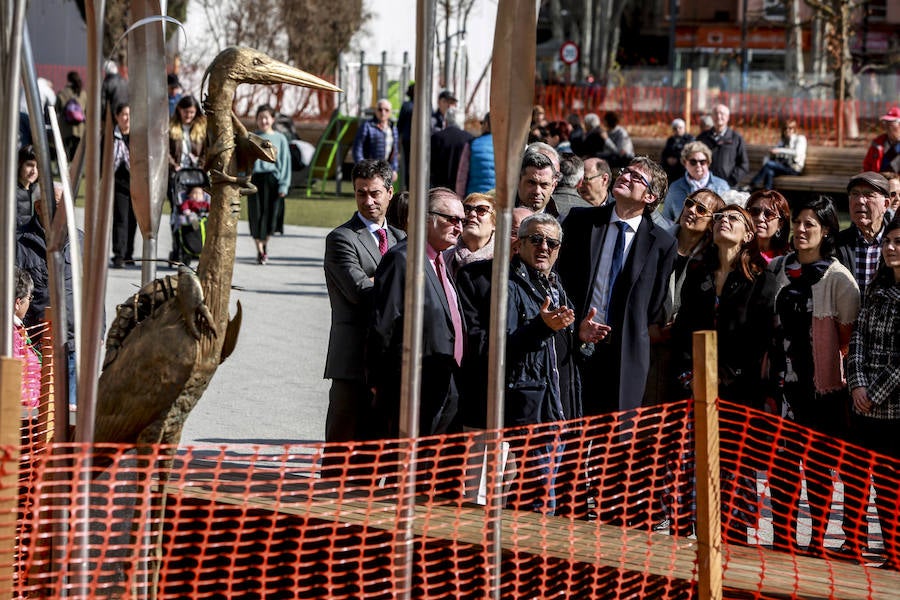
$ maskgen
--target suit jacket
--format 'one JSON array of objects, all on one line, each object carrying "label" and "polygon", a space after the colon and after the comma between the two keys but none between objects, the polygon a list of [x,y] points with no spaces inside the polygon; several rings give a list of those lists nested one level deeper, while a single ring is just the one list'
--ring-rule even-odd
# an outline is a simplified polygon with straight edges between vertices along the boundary
[{"label": "suit jacket", "polygon": [[[366,346],[366,362],[369,384],[376,389],[375,408],[383,419],[386,436],[395,436],[399,430],[399,408],[403,339],[404,299],[408,250],[406,241],[401,241],[386,254],[376,270],[373,294],[373,308]],[[454,356],[455,335],[447,298],[434,270],[425,264],[420,415],[420,436],[445,433],[455,418],[458,406],[456,380],[458,369]]]},{"label": "suit jacket", "polygon": [[[609,309],[608,323],[613,329],[606,340],[597,345],[589,366],[582,372],[583,408],[585,415],[591,415],[616,410],[634,409],[641,405],[649,366],[650,348],[648,325],[665,321],[664,302],[676,252],[676,241],[672,234],[654,223],[649,212],[645,212],[622,270],[615,283]],[[562,283],[576,307],[579,321],[585,317],[590,308],[590,303],[604,239],[614,205],[608,204],[600,207],[573,208],[563,224],[564,233],[557,267]]]},{"label": "suit jacket", "polygon": [[[326,237],[324,263],[325,276],[332,312],[331,328],[324,377],[334,379],[346,379],[365,382],[364,353],[365,335],[371,309],[372,278],[382,257],[377,244],[357,212],[351,219],[335,229]],[[392,246],[407,237],[403,231],[388,225],[388,245]]]},{"label": "suit jacket", "polygon": [[446,187],[453,190],[456,186],[461,157],[466,146],[473,138],[471,134],[454,126],[432,134],[431,139],[431,166],[430,171],[431,187]]},{"label": "suit jacket", "polygon": [[479,428],[486,428],[488,361],[490,325],[491,286],[492,280],[493,259],[474,262],[463,266],[457,271],[456,286],[466,326],[466,350],[462,365],[462,381],[460,387],[459,423],[464,426]]}]

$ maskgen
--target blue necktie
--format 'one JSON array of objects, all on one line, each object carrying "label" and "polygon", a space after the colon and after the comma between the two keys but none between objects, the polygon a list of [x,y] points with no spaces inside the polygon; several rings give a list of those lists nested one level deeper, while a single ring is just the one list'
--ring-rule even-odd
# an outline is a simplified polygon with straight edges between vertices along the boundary
[{"label": "blue necktie", "polygon": [[614,284],[623,267],[624,260],[625,238],[626,229],[628,226],[626,222],[622,221],[617,221],[618,233],[614,249],[611,267],[609,277],[609,296],[611,299]]}]

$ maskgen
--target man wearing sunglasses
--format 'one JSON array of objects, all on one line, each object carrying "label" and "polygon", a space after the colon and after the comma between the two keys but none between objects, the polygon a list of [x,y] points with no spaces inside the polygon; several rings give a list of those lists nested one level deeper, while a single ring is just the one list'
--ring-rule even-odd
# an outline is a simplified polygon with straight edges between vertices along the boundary
[{"label": "man wearing sunglasses", "polygon": [[[452,190],[445,188],[434,188],[429,191],[426,227],[426,253],[423,320],[421,386],[419,434],[423,436],[446,433],[458,410],[458,373],[462,359],[465,331],[457,294],[446,267],[443,252],[456,244],[465,219],[462,202]],[[399,412],[405,295],[408,250],[406,241],[402,241],[388,251],[376,270],[373,294],[373,309],[366,347],[366,364],[369,384],[375,389],[375,408],[378,418],[383,421],[382,436],[395,437],[400,433]]]},{"label": "man wearing sunglasses", "polygon": [[390,118],[392,110],[390,102],[386,99],[381,99],[377,101],[372,119],[361,123],[354,140],[352,151],[354,161],[358,162],[364,159],[385,160],[390,163],[393,173],[393,179],[396,179],[399,167],[399,133],[396,126]]}]

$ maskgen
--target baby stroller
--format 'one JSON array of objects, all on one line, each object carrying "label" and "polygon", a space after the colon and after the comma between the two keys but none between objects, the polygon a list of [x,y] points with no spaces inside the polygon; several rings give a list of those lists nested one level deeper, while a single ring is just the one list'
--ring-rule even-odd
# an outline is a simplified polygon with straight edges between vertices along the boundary
[{"label": "baby stroller", "polygon": [[[205,242],[207,221],[209,208],[209,181],[205,171],[197,168],[183,168],[172,175],[169,188],[169,200],[172,208],[170,220],[173,242],[173,247],[169,257],[170,264],[179,262],[189,265],[193,259],[198,258]],[[198,187],[203,189],[203,198],[199,199],[190,197],[191,190]]]}]

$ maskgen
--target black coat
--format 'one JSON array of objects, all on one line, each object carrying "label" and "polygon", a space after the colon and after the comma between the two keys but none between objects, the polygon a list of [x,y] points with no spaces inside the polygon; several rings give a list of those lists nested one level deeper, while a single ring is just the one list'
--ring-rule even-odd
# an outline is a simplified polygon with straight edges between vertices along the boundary
[{"label": "black coat", "polygon": [[461,267],[456,276],[456,287],[466,327],[466,351],[463,359],[458,420],[461,425],[469,427],[486,428],[488,364],[492,269],[493,259],[473,262]]},{"label": "black coat", "polygon": [[[505,426],[520,426],[582,417],[579,381],[575,358],[578,346],[575,324],[555,333],[546,325],[540,315],[540,309],[548,293],[538,282],[538,274],[526,266],[518,257],[514,257],[510,266],[508,290],[506,387],[505,394]],[[554,285],[559,297],[559,304],[574,308],[558,282]],[[555,385],[552,377],[554,352],[559,381]]]},{"label": "black coat", "polygon": [[[582,372],[582,402],[585,415],[637,408],[642,404],[650,357],[649,325],[665,321],[664,304],[676,252],[676,241],[672,234],[654,223],[649,212],[645,212],[622,270],[614,286],[608,321],[613,329],[605,341],[597,344],[593,355]],[[600,262],[600,254],[615,204],[611,203],[600,207],[573,208],[563,223],[564,234],[557,267],[562,283],[575,305],[577,320],[583,319],[589,311],[592,293]]]},{"label": "black coat", "polygon": [[[405,239],[392,247],[383,257],[376,270],[372,295],[373,309],[366,345],[367,382],[376,389],[375,409],[385,421],[385,435],[394,436],[399,432],[399,414],[403,337],[404,301],[408,248]],[[432,267],[425,263],[425,269],[420,412],[420,436],[446,433],[455,419],[458,408],[457,378],[459,369],[454,357],[454,330],[445,293]]]},{"label": "black coat", "polygon": [[[34,283],[33,297],[28,312],[23,320],[26,326],[31,327],[40,323],[44,318],[44,311],[50,303],[49,275],[45,232],[36,215],[21,228],[16,241],[16,266],[28,272]],[[67,349],[71,352],[75,352],[74,335],[72,272],[70,245],[67,237],[62,250],[65,294],[67,322]],[[80,249],[83,249],[83,232],[78,229]]]},{"label": "black coat", "polygon": [[716,249],[712,246],[702,260],[689,263],[682,290],[682,303],[672,328],[672,343],[674,351],[674,376],[692,370],[692,335],[694,331],[717,330],[719,382],[719,393],[721,398],[760,409],[765,391],[761,378],[763,358],[772,339],[774,318],[774,300],[776,289],[775,274],[768,270],[762,270],[751,282],[738,271],[733,271],[728,275],[721,296],[716,298],[715,271],[718,260]]},{"label": "black coat", "polygon": [[708,146],[712,152],[712,159],[710,170],[712,174],[727,181],[729,185],[733,187],[739,183],[749,172],[749,160],[745,144],[742,136],[729,127],[717,142],[714,136],[714,130],[711,129],[701,132],[696,139]]},{"label": "black coat", "polygon": [[21,186],[21,184],[17,184],[16,191],[16,216],[17,230],[21,230],[31,219],[33,215],[33,207],[31,191]]},{"label": "black coat", "polygon": [[431,135],[431,166],[430,171],[431,187],[445,187],[455,191],[460,160],[466,145],[474,138],[471,134],[454,126],[449,127]]},{"label": "black coat", "polygon": [[[686,133],[681,136],[670,136],[667,140],[661,155],[661,165],[666,172],[670,183],[685,175],[685,168],[681,161],[681,153],[685,145],[694,140],[693,135]],[[668,158],[676,158],[675,165],[669,165]]]}]

